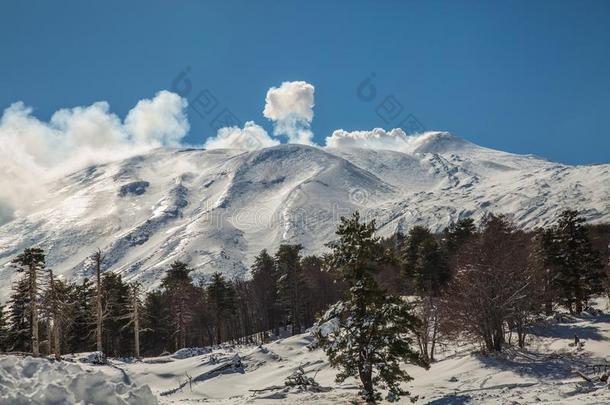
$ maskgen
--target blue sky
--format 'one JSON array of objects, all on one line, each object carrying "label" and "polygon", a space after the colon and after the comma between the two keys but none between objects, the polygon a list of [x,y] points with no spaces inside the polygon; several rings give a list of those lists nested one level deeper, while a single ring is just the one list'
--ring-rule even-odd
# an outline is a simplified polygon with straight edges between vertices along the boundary
[{"label": "blue sky", "polygon": [[[481,145],[517,153],[531,153],[566,163],[610,163],[610,1],[506,1],[502,2],[436,1],[407,2],[403,1],[275,1],[86,2],[6,1],[0,4],[0,33],[2,53],[0,67],[0,110],[19,100],[35,108],[35,116],[46,120],[59,108],[87,105],[100,100],[109,101],[112,111],[123,117],[141,98],[149,98],[162,89],[171,89],[173,79],[190,66],[191,96],[207,88],[223,108],[227,108],[241,121],[254,120],[271,132],[272,125],[262,114],[267,88],[298,79],[315,85],[315,116],[311,127],[319,144],[335,129],[356,130],[399,126],[402,116],[413,115],[426,129],[446,130]],[[188,142],[200,144],[213,133],[210,117],[200,117],[190,109]],[[402,106],[401,115],[387,122],[375,110],[389,96]],[[357,96],[358,85],[373,73],[377,95],[371,102]]]}]

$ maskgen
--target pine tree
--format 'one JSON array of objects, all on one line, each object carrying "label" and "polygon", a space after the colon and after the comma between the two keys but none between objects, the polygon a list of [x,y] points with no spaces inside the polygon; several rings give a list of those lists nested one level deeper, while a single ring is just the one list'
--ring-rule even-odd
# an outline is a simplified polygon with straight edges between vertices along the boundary
[{"label": "pine tree", "polygon": [[443,231],[443,244],[445,252],[449,256],[455,255],[462,246],[476,234],[476,227],[473,218],[463,218],[452,224]]},{"label": "pine tree", "polygon": [[6,352],[8,345],[8,337],[9,329],[8,316],[6,311],[6,307],[4,305],[0,305],[0,352]]},{"label": "pine tree", "polygon": [[419,294],[423,296],[438,296],[441,290],[449,280],[450,275],[449,268],[445,261],[440,247],[433,234],[426,228],[419,226],[415,226],[409,233],[404,246],[403,255],[403,261],[406,274],[414,278],[416,287]]},{"label": "pine tree", "polygon": [[544,306],[544,311],[547,316],[552,314],[553,302],[557,297],[558,291],[558,284],[556,280],[558,272],[558,257],[554,240],[554,234],[553,229],[545,228],[541,228],[536,231],[531,243],[530,266],[535,275],[538,282],[540,298]]},{"label": "pine tree", "polygon": [[13,285],[12,292],[9,301],[9,325],[7,351],[16,351],[27,352],[31,350],[31,318],[29,314],[29,281],[24,277],[18,281]]},{"label": "pine tree", "polygon": [[264,249],[255,258],[254,263],[251,268],[253,291],[256,310],[259,318],[258,325],[261,330],[273,330],[277,336],[279,333],[279,310],[278,281],[279,277],[273,257]]},{"label": "pine tree", "polygon": [[53,272],[50,268],[48,271],[48,285],[43,298],[43,313],[47,319],[48,331],[49,335],[48,344],[49,353],[53,353],[56,359],[60,360],[61,354],[62,337],[65,329],[72,319],[71,307],[69,297],[69,286],[55,277]]},{"label": "pine tree", "polygon": [[301,261],[301,265],[305,287],[305,292],[306,296],[302,299],[305,307],[304,316],[304,325],[311,326],[315,321],[317,316],[328,309],[330,305],[337,302],[342,297],[342,283],[338,283],[334,274],[323,270],[323,260],[317,256],[312,255],[304,257]]},{"label": "pine tree", "polygon": [[43,271],[45,267],[45,258],[44,251],[39,248],[28,248],[15,259],[13,263],[19,266],[18,271],[25,273],[25,279],[27,280],[28,302],[28,307],[31,323],[31,347],[32,355],[36,357],[40,355],[39,344],[39,309],[40,279],[43,275]]},{"label": "pine tree", "polygon": [[362,383],[361,395],[368,403],[373,403],[381,398],[377,386],[388,389],[387,399],[391,401],[398,400],[400,396],[409,394],[400,387],[401,383],[413,379],[400,367],[401,361],[426,367],[426,363],[420,355],[411,348],[414,333],[419,325],[418,319],[411,314],[409,305],[399,297],[390,295],[378,287],[374,277],[380,265],[388,259],[375,234],[375,222],[360,223],[360,217],[357,212],[350,218],[342,217],[336,233],[340,240],[332,245],[332,252],[325,257],[325,265],[331,271],[338,272],[349,288],[346,297],[331,307],[318,321],[317,339],[329,357],[330,364],[340,370],[336,378],[339,383],[350,377],[358,377]]},{"label": "pine tree", "polygon": [[72,285],[68,292],[71,305],[72,318],[66,338],[67,340],[66,344],[69,351],[73,353],[78,352],[84,352],[94,350],[96,343],[93,338],[96,336],[97,324],[97,319],[95,306],[96,304],[96,298],[93,284],[87,277],[79,284]]},{"label": "pine tree", "polygon": [[235,297],[235,293],[231,285],[224,277],[221,273],[216,272],[212,274],[212,279],[206,290],[208,300],[214,319],[214,326],[216,333],[216,344],[222,343],[222,331],[227,319],[231,317],[234,313],[236,308]]},{"label": "pine tree", "polygon": [[146,353],[158,354],[167,350],[173,345],[171,341],[172,339],[173,323],[170,317],[170,310],[166,294],[159,291],[148,292],[144,301],[142,322],[143,326],[142,346]]},{"label": "pine tree", "polygon": [[130,305],[129,286],[122,279],[121,275],[111,272],[105,272],[101,280],[101,284],[103,315],[103,323],[102,327],[103,333],[103,346],[105,349],[105,354],[116,356],[129,354],[133,336],[129,327],[129,320],[126,315]]},{"label": "pine tree", "polygon": [[302,303],[305,296],[305,286],[301,264],[300,252],[302,249],[302,245],[288,245],[282,244],[278,249],[275,255],[275,261],[278,274],[280,275],[278,281],[278,293],[285,313],[292,326],[292,335],[300,334],[304,308]]},{"label": "pine tree", "polygon": [[186,347],[188,336],[188,327],[192,320],[194,315],[191,303],[195,301],[194,296],[195,290],[189,274],[192,270],[184,262],[176,261],[171,264],[163,279],[161,285],[168,299],[170,310],[170,319],[172,320],[173,328],[172,334],[175,339],[175,349]]},{"label": "pine tree", "polygon": [[583,225],[585,221],[576,210],[566,210],[561,213],[557,225],[554,229],[554,241],[556,257],[558,265],[558,273],[556,278],[560,291],[562,303],[572,312],[580,313],[589,298],[593,294],[602,292],[604,276],[602,271],[603,267],[598,254],[593,248],[586,229]]}]

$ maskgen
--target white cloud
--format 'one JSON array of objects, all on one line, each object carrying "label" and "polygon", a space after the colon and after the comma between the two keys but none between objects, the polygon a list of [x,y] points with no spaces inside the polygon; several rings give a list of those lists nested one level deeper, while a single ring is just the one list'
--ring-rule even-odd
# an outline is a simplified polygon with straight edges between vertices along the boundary
[{"label": "white cloud", "polygon": [[237,127],[227,127],[219,129],[216,137],[208,138],[204,146],[207,149],[219,149],[224,148],[235,149],[254,150],[278,145],[279,141],[271,138],[264,129],[252,121],[245,122],[244,129]]},{"label": "white cloud", "polygon": [[160,91],[153,99],[140,101],[128,114],[124,123],[114,114],[109,112],[109,105],[105,102],[97,102],[89,106],[57,110],[46,123],[31,115],[33,109],[18,101],[5,109],[0,119],[0,224],[6,221],[15,209],[25,207],[37,193],[42,193],[44,183],[56,177],[89,165],[120,159],[161,146],[175,146],[188,131],[189,125],[185,114],[186,102],[177,95],[166,91]]},{"label": "white cloud", "polygon": [[391,150],[406,153],[436,153],[446,151],[451,151],[469,147],[471,144],[456,137],[447,132],[429,131],[412,135],[407,135],[402,129],[398,128],[387,131],[381,128],[376,128],[370,131],[346,131],[342,129],[335,130],[330,137],[325,138],[326,147],[333,148],[358,148],[384,150]]},{"label": "white cloud", "polygon": [[127,130],[133,137],[135,142],[141,142],[148,143],[155,142],[161,145],[177,146],[182,138],[189,131],[189,125],[186,116],[185,111],[187,107],[187,101],[176,94],[166,91],[160,91],[153,100],[148,99],[140,100],[134,108],[130,111],[125,120],[125,125]]},{"label": "white cloud", "polygon": [[287,135],[289,143],[310,144],[312,143],[313,134],[310,129],[310,125],[313,118],[314,96],[314,86],[304,81],[295,81],[293,82],[283,82],[280,87],[271,87],[267,93],[263,112],[264,116],[274,122],[274,135]]},{"label": "white cloud", "polygon": [[336,148],[349,147],[376,149],[403,150],[407,149],[410,143],[410,139],[402,129],[396,128],[389,131],[380,128],[376,128],[370,131],[346,131],[342,129],[335,130],[331,136],[326,138],[326,147]]}]

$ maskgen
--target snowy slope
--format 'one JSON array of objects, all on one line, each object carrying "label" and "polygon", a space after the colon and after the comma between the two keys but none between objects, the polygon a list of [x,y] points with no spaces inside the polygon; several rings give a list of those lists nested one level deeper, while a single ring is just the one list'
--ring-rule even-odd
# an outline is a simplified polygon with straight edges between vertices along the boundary
[{"label": "snowy slope", "polygon": [[[130,404],[155,403],[150,399],[151,391],[160,404],[186,403],[241,404],[357,404],[358,382],[351,378],[339,384],[334,381],[336,370],[330,367],[326,355],[319,349],[310,350],[308,346],[314,341],[307,333],[282,339],[263,345],[226,346],[192,351],[192,357],[185,357],[186,348],[173,355],[134,361],[130,359],[110,359],[110,365],[50,363],[45,360],[8,356],[0,361],[0,405],[4,394],[11,399],[8,403],[51,403],[47,399],[75,396],[80,399],[86,394],[97,404]],[[608,345],[610,341],[610,317],[607,313],[607,297],[597,299],[597,307],[604,310],[605,314],[593,316],[586,314],[559,322],[552,320],[534,329],[528,339],[526,350],[508,346],[501,355],[482,355],[473,344],[445,341],[437,355],[438,361],[428,370],[406,365],[407,372],[415,379],[403,387],[418,397],[417,404],[439,405],[444,404],[607,404],[610,400],[610,390],[607,383],[600,382],[598,378],[602,371],[586,368],[588,364],[610,364]],[[313,377],[322,389],[314,392],[284,385],[287,377],[301,367],[308,377]],[[38,398],[40,402],[16,402],[14,398]],[[595,381],[588,383],[577,375],[580,370]],[[584,345],[579,348],[572,346],[575,333]],[[411,404],[409,398],[402,398],[400,404]],[[92,387],[83,394],[83,386],[88,383]],[[65,356],[73,361],[84,356]],[[105,374],[105,384],[97,384]],[[71,372],[73,382],[67,379]],[[4,382],[8,389],[1,390]]]},{"label": "snowy slope", "polygon": [[34,201],[27,211],[17,212],[14,219],[0,227],[0,299],[4,299],[16,274],[8,264],[11,258],[28,246],[41,245],[48,253],[48,262],[58,273],[70,278],[90,275],[92,270],[87,258],[98,247],[106,253],[106,266],[129,279],[138,279],[150,288],[156,286],[165,268],[173,260],[184,260],[197,269],[197,276],[202,277],[216,270],[232,275],[245,274],[255,254],[263,248],[274,250],[281,243],[302,243],[306,253],[320,253],[332,238],[338,218],[357,209],[368,219],[376,218],[382,234],[387,235],[415,224],[424,224],[438,231],[460,217],[471,216],[478,219],[488,212],[511,213],[518,224],[529,228],[550,223],[558,212],[567,207],[579,209],[592,221],[610,221],[610,165],[570,166],[551,162],[532,156],[516,155],[477,146],[447,133],[428,133],[418,138],[404,151],[360,149],[327,149],[298,145],[283,145],[251,152],[232,150],[176,150],[160,149],[124,160],[90,167],[48,184],[45,199]]}]

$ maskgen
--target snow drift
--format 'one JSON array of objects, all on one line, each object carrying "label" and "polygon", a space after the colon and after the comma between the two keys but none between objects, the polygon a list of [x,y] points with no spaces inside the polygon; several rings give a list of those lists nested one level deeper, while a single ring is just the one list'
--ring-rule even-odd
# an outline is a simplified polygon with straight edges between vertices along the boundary
[{"label": "snow drift", "polygon": [[15,356],[0,357],[0,404],[23,405],[75,404],[80,403],[102,405],[152,405],[157,404],[157,400],[147,385],[139,386],[111,379],[108,375],[98,371],[86,371],[80,365],[63,362],[52,362],[46,359],[26,357],[25,359]]}]

